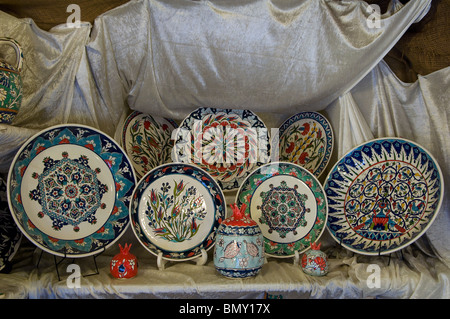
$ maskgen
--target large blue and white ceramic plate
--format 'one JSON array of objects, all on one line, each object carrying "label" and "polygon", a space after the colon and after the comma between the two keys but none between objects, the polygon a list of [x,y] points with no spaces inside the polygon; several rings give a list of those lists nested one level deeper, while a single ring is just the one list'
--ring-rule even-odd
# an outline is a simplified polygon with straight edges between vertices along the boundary
[{"label": "large blue and white ceramic plate", "polygon": [[[315,112],[301,112],[290,117],[279,127],[279,142],[278,146],[279,156],[279,160],[297,164],[305,168],[317,177],[320,176],[328,164],[333,150],[334,141],[332,128],[328,120],[322,114]],[[272,150],[275,150],[277,145],[272,145]]]},{"label": "large blue and white ceramic plate", "polygon": [[203,249],[207,251],[214,246],[216,231],[221,221],[225,218],[226,206],[225,199],[221,189],[214,179],[205,171],[191,164],[173,163],[159,166],[146,174],[139,182],[135,189],[130,206],[130,218],[133,230],[140,243],[150,252],[156,256],[160,255],[163,259],[176,261],[193,259],[201,255]]},{"label": "large blue and white ceramic plate", "polygon": [[8,273],[12,267],[12,260],[19,249],[22,238],[23,237],[21,232],[16,225],[9,209],[6,190],[7,192],[6,182],[0,177],[0,272]]},{"label": "large blue and white ceramic plate", "polygon": [[387,254],[401,249],[409,245],[422,236],[432,223],[439,211],[443,196],[444,186],[441,171],[437,163],[430,153],[421,146],[411,141],[399,138],[382,138],[367,142],[351,150],[336,163],[330,172],[325,182],[324,188],[327,195],[329,210],[327,228],[336,241],[348,249],[360,254],[369,255]]},{"label": "large blue and white ceramic plate", "polygon": [[120,146],[112,139],[103,133],[91,127],[71,124],[52,126],[40,132],[24,143],[17,153],[11,165],[8,177],[8,201],[14,220],[20,229],[36,246],[54,255],[72,257],[83,257],[97,254],[112,245],[125,231],[129,222],[128,207],[136,181],[132,164]]}]

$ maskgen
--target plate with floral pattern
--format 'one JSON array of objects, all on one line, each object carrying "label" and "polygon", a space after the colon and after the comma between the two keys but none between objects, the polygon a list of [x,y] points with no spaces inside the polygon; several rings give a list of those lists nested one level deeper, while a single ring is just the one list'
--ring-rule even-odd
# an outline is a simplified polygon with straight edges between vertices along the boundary
[{"label": "plate with floral pattern", "polygon": [[315,112],[301,112],[287,119],[279,128],[279,160],[294,163],[306,168],[318,178],[326,167],[329,162],[333,149],[333,145],[334,141],[332,128],[328,120],[322,114]]},{"label": "plate with floral pattern", "polygon": [[140,243],[150,252],[156,256],[161,255],[163,259],[176,261],[193,259],[201,255],[203,249],[207,251],[214,246],[216,231],[221,221],[225,218],[226,208],[225,198],[218,184],[208,173],[194,165],[181,163],[170,163],[157,167],[146,174],[139,182],[133,194],[133,198],[130,204],[130,218],[133,230]]},{"label": "plate with floral pattern", "polygon": [[268,129],[259,117],[251,111],[243,110],[204,108],[199,108],[182,121],[176,135],[173,155],[176,161],[193,164],[203,169],[214,177],[224,191],[237,190],[242,182],[252,170],[269,161],[270,143]]},{"label": "plate with floral pattern", "polygon": [[128,206],[136,181],[132,164],[122,149],[114,140],[98,130],[87,126],[71,124],[65,124],[47,128],[28,139],[18,151],[9,170],[7,186],[8,201],[14,220],[24,235],[38,247],[54,255],[72,257],[83,257],[93,255],[102,251],[114,243],[125,231],[129,222]]},{"label": "plate with floral pattern", "polygon": [[123,127],[121,140],[123,148],[131,160],[137,176],[139,179],[152,169],[160,165],[171,162],[171,153],[173,145],[171,138],[172,131],[179,126],[172,120],[154,116],[136,111],[133,111],[127,118]]},{"label": "plate with floral pattern", "polygon": [[301,253],[309,249],[312,243],[317,241],[321,236],[325,228],[327,217],[327,202],[325,192],[315,176],[304,168],[296,164],[284,162],[274,162],[262,166],[254,170],[246,179],[241,186],[236,196],[236,203],[240,206],[245,203],[247,205],[246,212],[251,218],[257,222],[264,236],[264,245],[266,254],[273,257],[293,257],[296,251]]},{"label": "plate with floral pattern", "polygon": [[329,212],[327,227],[334,239],[349,250],[366,255],[380,255],[394,252],[408,246],[424,234],[435,218],[442,202],[444,185],[440,168],[430,153],[421,146],[409,140],[398,138],[383,138],[370,141],[356,147],[348,152],[334,165],[327,178],[324,185],[328,200]]}]

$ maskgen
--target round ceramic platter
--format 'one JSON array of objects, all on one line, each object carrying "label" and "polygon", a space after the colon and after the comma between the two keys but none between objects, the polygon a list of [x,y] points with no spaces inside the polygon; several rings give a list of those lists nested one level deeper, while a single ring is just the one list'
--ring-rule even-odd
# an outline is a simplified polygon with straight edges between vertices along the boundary
[{"label": "round ceramic platter", "polygon": [[124,233],[129,223],[128,207],[135,184],[135,174],[131,163],[122,149],[113,139],[93,128],[80,125],[66,124],[48,128],[33,136],[20,148],[11,165],[8,177],[8,201],[15,221],[21,230],[35,245],[54,255],[72,257],[83,257],[93,255],[109,247]]},{"label": "round ceramic platter", "polygon": [[6,184],[2,178],[0,178],[0,272],[9,272],[11,268],[11,262],[17,251],[20,246],[22,235],[21,231],[17,227],[11,214],[8,206],[6,190],[7,190]]},{"label": "round ceramic platter", "polygon": [[259,117],[252,112],[247,110],[216,109],[210,108],[199,108],[182,121],[175,140],[174,151],[174,157],[176,162],[191,163],[203,169],[214,177],[224,191],[237,190],[242,182],[250,173],[254,169],[269,161],[270,143],[268,129]]},{"label": "round ceramic platter", "polygon": [[133,111],[127,118],[123,126],[122,135],[122,145],[125,151],[131,160],[137,176],[139,179],[152,169],[160,165],[171,162],[171,153],[173,145],[171,138],[172,131],[179,126],[172,120],[153,116],[136,111]]},{"label": "round ceramic platter", "polygon": [[327,202],[324,190],[314,175],[301,166],[292,163],[280,162],[276,162],[267,164],[256,169],[249,175],[241,186],[236,196],[236,202],[240,207],[244,202],[247,206],[246,212],[260,227],[264,237],[265,254],[274,257],[293,257],[296,251],[301,253],[309,249],[311,243],[319,239],[325,228],[327,217]]},{"label": "round ceramic platter", "polygon": [[168,260],[186,260],[198,257],[203,249],[207,251],[214,246],[216,230],[225,216],[226,209],[225,198],[219,186],[207,172],[193,165],[181,163],[171,163],[157,167],[146,174],[139,182],[133,194],[133,198],[130,204],[130,218],[133,231],[140,242],[148,251],[157,256],[161,253],[162,258]]},{"label": "round ceramic platter", "polygon": [[315,112],[301,112],[287,119],[279,128],[279,160],[288,162],[295,163],[307,169],[317,177],[319,177],[326,167],[329,162],[333,149],[334,140],[331,125],[325,117],[319,113]]},{"label": "round ceramic platter", "polygon": [[324,185],[328,200],[329,212],[327,227],[334,239],[349,250],[366,255],[387,254],[401,249],[409,245],[419,238],[431,224],[439,210],[443,196],[443,186],[441,170],[429,152],[415,143],[404,139],[396,138],[383,138],[370,141],[352,149],[335,164],[328,176]]}]

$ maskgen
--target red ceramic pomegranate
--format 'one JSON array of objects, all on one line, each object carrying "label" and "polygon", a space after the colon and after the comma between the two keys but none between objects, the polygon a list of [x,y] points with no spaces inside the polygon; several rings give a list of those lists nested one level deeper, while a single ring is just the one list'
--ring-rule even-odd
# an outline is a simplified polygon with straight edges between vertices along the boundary
[{"label": "red ceramic pomegranate", "polygon": [[110,264],[110,271],[113,277],[118,278],[131,278],[137,275],[138,269],[138,264],[136,256],[130,253],[131,244],[125,244],[124,249],[119,243],[120,253],[113,257]]}]

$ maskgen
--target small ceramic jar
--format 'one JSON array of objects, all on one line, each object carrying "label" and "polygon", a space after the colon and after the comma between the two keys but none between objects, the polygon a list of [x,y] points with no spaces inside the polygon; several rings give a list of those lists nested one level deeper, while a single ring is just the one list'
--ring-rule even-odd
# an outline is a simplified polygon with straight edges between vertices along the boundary
[{"label": "small ceramic jar", "polygon": [[264,241],[262,233],[256,222],[244,214],[246,207],[244,203],[240,210],[235,203],[231,206],[233,210],[233,215],[222,222],[217,231],[214,252],[214,264],[217,271],[228,278],[246,278],[256,276],[261,269],[264,262],[264,248],[263,243]]},{"label": "small ceramic jar", "polygon": [[130,253],[129,252],[131,245],[125,244],[124,249],[119,243],[120,253],[113,257],[110,264],[110,271],[113,277],[118,278],[131,278],[137,275],[138,269],[137,257]]},{"label": "small ceramic jar", "polygon": [[316,276],[325,276],[328,272],[328,259],[326,254],[322,251],[320,249],[321,244],[311,243],[311,249],[304,253],[301,263],[303,272],[309,275]]},{"label": "small ceramic jar", "polygon": [[3,45],[7,45],[14,48],[16,55],[16,60],[14,66],[6,61],[0,60],[0,123],[10,124],[18,112],[21,105],[22,97],[22,81],[20,73],[22,66],[22,62],[23,56],[21,47],[15,40],[8,38],[0,38],[0,48],[3,48]]}]

